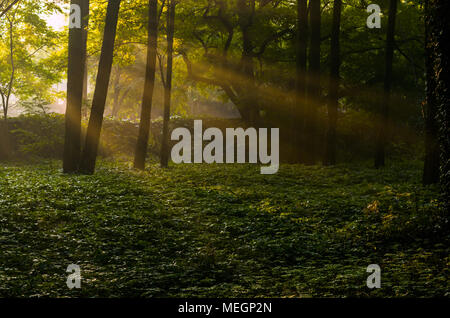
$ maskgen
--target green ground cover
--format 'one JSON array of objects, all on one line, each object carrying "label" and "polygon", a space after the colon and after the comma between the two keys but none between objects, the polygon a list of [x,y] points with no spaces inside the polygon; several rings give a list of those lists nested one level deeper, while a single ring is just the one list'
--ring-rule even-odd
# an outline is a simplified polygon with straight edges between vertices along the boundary
[{"label": "green ground cover", "polygon": [[[359,296],[364,297],[397,296],[449,296],[450,286],[448,216],[439,206],[438,188],[420,186],[421,162],[400,163],[378,171],[367,165],[342,165],[332,168],[284,165],[276,176],[259,175],[259,167],[247,165],[182,165],[163,170],[154,165],[145,172],[134,172],[127,163],[101,162],[95,176],[66,176],[61,173],[59,161],[49,161],[37,164],[8,164],[0,166],[0,296],[103,297],[264,297]],[[382,289],[371,290],[366,287],[366,267],[370,264],[380,264],[382,271]],[[66,287],[67,266],[73,263],[79,265],[82,271],[82,289],[70,290]]]}]

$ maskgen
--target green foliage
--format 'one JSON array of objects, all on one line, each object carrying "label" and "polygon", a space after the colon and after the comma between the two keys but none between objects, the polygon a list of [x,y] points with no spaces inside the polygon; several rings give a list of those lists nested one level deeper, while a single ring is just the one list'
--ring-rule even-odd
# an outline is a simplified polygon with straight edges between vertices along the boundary
[{"label": "green foliage", "polygon": [[[165,297],[241,297],[270,296],[275,297],[346,296],[369,297],[417,297],[448,296],[450,251],[448,214],[440,208],[437,188],[420,186],[420,162],[406,162],[381,170],[373,170],[361,165],[330,168],[294,166],[282,166],[278,175],[260,176],[258,167],[247,165],[182,165],[163,170],[154,165],[146,172],[132,171],[129,163],[102,162],[96,176],[68,176],[60,174],[60,162],[48,162],[37,165],[8,165],[0,167],[0,240],[3,246],[0,261],[0,296]],[[80,265],[83,279],[81,290],[69,290],[66,285],[66,267],[73,263]],[[382,289],[370,290],[366,287],[366,267],[374,262],[382,268]]]},{"label": "green foliage", "polygon": [[4,100],[10,93],[20,100],[27,100],[35,97],[46,100],[53,100],[57,94],[51,86],[60,83],[64,70],[64,57],[61,53],[61,42],[65,39],[62,34],[53,30],[45,21],[44,16],[53,14],[61,11],[57,3],[48,1],[44,3],[31,0],[22,0],[0,20],[0,93],[3,97],[2,102],[4,108],[8,108]]},{"label": "green foliage", "polygon": [[32,157],[49,158],[61,158],[64,140],[64,116],[56,114],[36,114],[34,115],[23,115],[9,120],[9,127],[13,151],[16,158],[28,158]]},{"label": "green foliage", "polygon": [[[31,157],[39,157],[60,159],[63,151],[64,125],[64,116],[55,114],[45,114],[45,102],[34,101],[25,103],[35,114],[23,115],[9,120],[9,128],[12,138],[11,143],[15,157],[25,159]],[[349,110],[342,114],[338,128],[339,136],[338,140],[339,156],[340,160],[347,162],[355,162],[371,158],[375,139],[373,124],[370,120],[370,114],[364,111]],[[137,140],[138,124],[127,120],[116,120],[109,118],[105,118],[101,136],[100,155],[104,157],[123,158],[129,160],[133,157]],[[389,151],[391,159],[413,158],[419,158],[423,152],[423,143],[420,136],[408,125],[398,125],[392,128],[392,141]],[[160,118],[152,121],[149,145],[149,153],[152,159],[156,159],[159,155],[161,147],[162,122]],[[224,134],[227,127],[246,127],[242,120],[234,120],[211,118],[202,118],[204,129],[211,127],[220,128]],[[193,119],[173,116],[170,123],[170,129],[185,127],[193,131]],[[326,123],[322,121],[321,125],[325,127]],[[84,131],[86,123],[82,126]]]}]

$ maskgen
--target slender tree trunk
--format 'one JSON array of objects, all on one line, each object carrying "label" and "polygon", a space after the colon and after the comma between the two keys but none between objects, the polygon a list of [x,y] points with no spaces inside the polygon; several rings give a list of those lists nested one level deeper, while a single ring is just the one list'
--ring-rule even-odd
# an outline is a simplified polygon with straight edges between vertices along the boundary
[{"label": "slender tree trunk", "polygon": [[337,123],[338,115],[339,97],[340,75],[340,28],[341,22],[342,0],[335,0],[334,3],[331,42],[330,63],[330,70],[328,104],[328,129],[326,139],[326,147],[325,152],[324,165],[332,165],[336,164],[337,140]]},{"label": "slender tree trunk", "polygon": [[305,132],[307,137],[305,146],[306,150],[306,155],[305,159],[307,164],[313,164],[316,162],[316,158],[318,141],[318,127],[317,108],[320,103],[321,97],[320,57],[321,51],[321,0],[310,0],[309,4],[310,10],[310,24],[311,32],[309,58],[308,85],[307,92],[307,96]]},{"label": "slender tree trunk", "polygon": [[426,81],[427,85],[426,90],[426,102],[424,106],[425,128],[426,137],[425,139],[426,151],[423,175],[423,184],[426,185],[434,184],[439,182],[440,156],[439,142],[438,139],[439,132],[437,120],[436,82],[436,79],[434,73],[434,66],[436,58],[434,54],[433,43],[434,40],[432,34],[429,10],[429,1],[427,0],[425,4],[426,19],[425,24],[425,42],[426,46],[425,50],[426,54]]},{"label": "slender tree trunk", "polygon": [[[88,56],[86,51],[83,74],[83,107],[87,107],[88,101]],[[87,43],[88,38],[89,20],[89,3],[88,3],[86,16],[84,21],[82,22],[86,25],[85,26],[83,30],[83,43]]]},{"label": "slender tree trunk", "polygon": [[85,66],[84,72],[83,87],[83,107],[87,107],[88,101],[88,64],[86,61]]},{"label": "slender tree trunk", "polygon": [[[113,89],[112,108],[111,113],[113,114],[117,114],[120,107],[120,97],[121,89],[120,85],[121,73],[120,65],[115,68],[117,69],[116,73],[114,77],[113,85],[114,91]],[[116,116],[111,116],[114,117]]]},{"label": "slender tree trunk", "polygon": [[307,32],[308,20],[308,15],[307,0],[297,0],[297,24],[296,47],[296,71],[295,94],[295,103],[291,120],[291,128],[293,149],[293,162],[305,161],[304,141],[305,125],[307,119],[305,118],[306,112],[306,88],[307,56],[307,50],[308,36]]},{"label": "slender tree trunk", "polygon": [[110,0],[107,7],[105,27],[96,83],[91,112],[88,127],[85,145],[81,159],[80,172],[87,174],[93,174],[95,170],[96,159],[99,145],[104,112],[113,60],[113,55],[116,31],[121,0]]},{"label": "slender tree trunk", "polygon": [[441,184],[444,194],[444,199],[449,210],[450,206],[450,117],[450,21],[449,17],[450,13],[450,2],[447,0],[431,0],[430,3],[432,7],[432,13],[433,37],[436,39],[434,44],[436,59],[435,73],[437,77],[436,96],[438,108],[439,135],[441,150]]},{"label": "slender tree trunk", "polygon": [[155,82],[157,45],[158,19],[158,0],[149,0],[148,38],[147,57],[145,83],[141,111],[141,115],[138,139],[137,141],[135,154],[134,165],[135,169],[145,170],[145,163],[147,152],[151,121],[151,112]]},{"label": "slender tree trunk", "polygon": [[174,26],[175,24],[175,9],[176,7],[175,0],[170,0],[169,6],[167,24],[168,22],[167,31],[167,43],[168,47],[167,60],[167,71],[165,87],[164,100],[164,110],[163,133],[162,137],[161,158],[161,167],[166,168],[168,167],[169,157],[169,131],[170,113],[171,101],[172,79],[173,57]]},{"label": "slender tree trunk", "polygon": [[10,154],[11,150],[10,148],[9,131],[8,122],[7,117],[4,117],[2,121],[0,121],[0,160],[6,160],[10,158]]},{"label": "slender tree trunk", "polygon": [[80,6],[82,19],[81,28],[69,28],[69,46],[68,69],[67,92],[67,102],[65,120],[65,139],[63,159],[63,169],[64,173],[73,173],[77,171],[80,158],[81,136],[81,116],[83,101],[83,95],[84,77],[86,58],[86,45],[87,35],[85,35],[87,25],[86,23],[89,12],[89,0],[72,0],[71,4],[75,4]]},{"label": "slender tree trunk", "polygon": [[9,105],[10,99],[12,92],[12,88],[14,84],[15,76],[15,71],[16,69],[14,55],[14,24],[13,20],[14,18],[14,14],[11,19],[8,15],[7,17],[9,24],[9,49],[11,68],[11,73],[6,93],[1,92],[3,111],[4,120],[2,124],[0,131],[2,135],[0,138],[0,160],[4,160],[9,158],[11,150],[8,117]]},{"label": "slender tree trunk", "polygon": [[386,45],[385,71],[384,88],[383,97],[380,114],[375,159],[375,168],[385,167],[386,146],[387,142],[389,125],[389,108],[391,96],[393,62],[395,41],[395,29],[398,1],[399,0],[390,0],[390,4]]}]

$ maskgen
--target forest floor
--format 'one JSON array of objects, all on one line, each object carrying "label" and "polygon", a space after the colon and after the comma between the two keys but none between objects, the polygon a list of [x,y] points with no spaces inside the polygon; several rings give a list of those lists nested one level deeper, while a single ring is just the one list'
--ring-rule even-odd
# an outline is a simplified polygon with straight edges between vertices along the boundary
[{"label": "forest floor", "polygon": [[[367,165],[341,165],[332,168],[283,165],[277,175],[260,175],[259,166],[239,165],[182,165],[163,170],[154,165],[145,172],[136,172],[126,163],[101,162],[94,176],[66,176],[61,173],[61,162],[52,161],[38,164],[8,164],[0,166],[0,296],[103,297],[305,297],[355,296],[368,297],[393,296],[450,296],[450,239],[448,233],[448,217],[439,205],[437,188],[420,186],[421,162],[400,163],[378,171]],[[70,263],[81,266],[82,283],[81,289],[68,290],[66,269]],[[370,290],[366,285],[368,264],[380,264],[382,288]]]}]

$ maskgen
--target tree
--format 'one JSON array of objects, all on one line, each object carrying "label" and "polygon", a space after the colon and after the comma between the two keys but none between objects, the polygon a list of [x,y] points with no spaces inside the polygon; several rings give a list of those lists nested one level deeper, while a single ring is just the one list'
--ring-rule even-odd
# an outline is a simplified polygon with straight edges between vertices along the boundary
[{"label": "tree", "polygon": [[300,155],[300,158],[293,158],[293,162],[304,161],[305,159],[305,154],[303,150],[305,138],[298,138],[306,136],[305,126],[309,118],[305,118],[306,114],[306,83],[307,61],[307,50],[308,36],[307,32],[308,22],[308,15],[307,0],[297,0],[297,19],[296,50],[296,74],[294,108],[291,114],[291,118],[292,142],[294,145],[294,156]]},{"label": "tree", "polygon": [[161,157],[160,159],[161,167],[166,168],[168,167],[169,157],[169,126],[170,118],[171,96],[172,85],[173,51],[174,34],[175,20],[175,14],[176,4],[175,0],[169,0],[169,7],[167,15],[167,70],[165,82],[164,105],[163,130],[162,138]]},{"label": "tree", "polygon": [[65,139],[63,161],[63,169],[64,173],[73,173],[77,171],[80,158],[81,144],[81,123],[83,100],[83,96],[85,76],[87,39],[87,18],[89,14],[89,0],[72,0],[70,5],[78,5],[81,10],[81,28],[71,27],[69,29],[67,87],[67,102],[65,118]]},{"label": "tree", "polygon": [[425,132],[426,135],[425,140],[426,151],[423,175],[423,184],[426,185],[434,184],[439,182],[440,157],[439,140],[439,130],[437,118],[436,81],[434,70],[436,58],[434,51],[433,43],[435,40],[433,37],[430,13],[429,0],[425,1],[425,36],[426,70],[426,101],[424,106]]},{"label": "tree", "polygon": [[60,33],[53,31],[41,16],[51,14],[60,10],[59,6],[53,3],[42,6],[38,2],[29,0],[15,1],[0,0],[0,10],[3,14],[0,20],[0,102],[2,109],[1,114],[3,119],[0,123],[0,159],[5,159],[9,156],[10,148],[8,123],[11,107],[20,106],[19,101],[33,100],[34,98],[47,101],[52,100],[55,96],[52,86],[62,79],[63,68],[59,66],[62,60],[59,56],[59,44],[61,40]]},{"label": "tree", "polygon": [[2,100],[3,116],[6,124],[8,117],[8,113],[10,104],[10,100],[14,83],[16,71],[15,59],[14,54],[14,37],[13,33],[14,27],[15,13],[11,17],[7,16],[8,23],[9,37],[9,55],[10,69],[11,67],[9,81],[5,87],[0,87],[0,93]]},{"label": "tree", "polygon": [[328,128],[326,138],[326,147],[325,152],[324,165],[334,165],[336,162],[337,140],[336,129],[338,116],[339,98],[340,74],[340,30],[341,22],[342,0],[334,0],[331,41],[330,58],[330,67],[329,88],[327,106],[328,104]]},{"label": "tree", "polygon": [[386,42],[385,70],[383,95],[378,126],[378,132],[375,157],[375,167],[378,168],[385,166],[386,147],[389,127],[389,107],[391,99],[392,77],[393,63],[395,44],[395,31],[397,11],[398,0],[390,0],[390,4]]},{"label": "tree", "polygon": [[[184,20],[185,24],[192,29],[190,41],[189,50],[180,51],[186,63],[189,79],[201,83],[220,88],[226,96],[236,107],[245,122],[257,126],[261,121],[260,111],[268,111],[269,106],[261,96],[270,92],[265,92],[259,80],[262,73],[258,71],[255,61],[263,62],[263,56],[272,46],[276,47],[278,42],[289,37],[289,49],[292,49],[293,20],[292,13],[293,6],[291,1],[264,1],[246,0],[230,1],[197,0],[180,2],[180,11],[183,16],[188,18]],[[193,43],[199,45],[204,54],[192,50]],[[193,56],[199,56],[203,59],[198,63],[193,61]],[[287,109],[282,110],[290,122],[291,117],[287,115]],[[274,113],[280,113],[280,109],[269,109]]]},{"label": "tree", "polygon": [[145,161],[147,153],[148,142],[151,122],[151,114],[153,95],[155,84],[155,79],[157,52],[158,15],[158,0],[149,0],[148,42],[147,51],[147,59],[145,81],[144,91],[142,103],[141,118],[139,129],[139,133],[136,147],[134,163],[134,167],[141,170],[145,170]]},{"label": "tree", "polygon": [[309,6],[310,16],[310,24],[311,34],[310,39],[309,62],[307,85],[307,95],[305,131],[307,136],[305,145],[306,151],[306,155],[305,159],[307,164],[315,164],[316,158],[317,146],[319,142],[317,137],[318,131],[318,127],[317,108],[321,99],[321,83],[320,69],[321,47],[321,0],[310,0]]},{"label": "tree", "polygon": [[92,106],[87,132],[85,144],[81,158],[80,171],[86,174],[93,174],[95,170],[96,159],[99,145],[105,105],[113,60],[113,55],[116,31],[121,0],[112,0],[108,2],[102,47],[101,52]]},{"label": "tree", "polygon": [[14,53],[13,34],[13,21],[14,17],[7,17],[9,26],[9,45],[11,73],[9,81],[5,89],[1,88],[0,90],[0,94],[2,101],[3,114],[4,118],[4,123],[0,124],[0,159],[5,159],[9,157],[10,149],[8,118],[9,103],[12,91],[15,75]]},{"label": "tree", "polygon": [[448,17],[450,13],[450,2],[442,0],[430,0],[430,4],[431,10],[429,15],[433,29],[433,35],[434,41],[433,45],[436,58],[435,72],[436,78],[436,97],[438,108],[439,131],[441,151],[441,183],[444,194],[444,198],[448,207],[450,204],[449,200],[450,196],[450,105],[450,21]]}]

